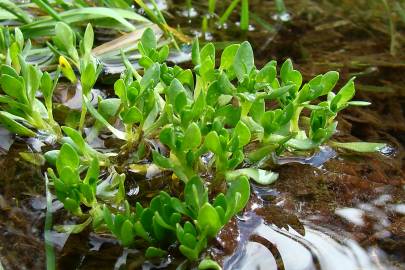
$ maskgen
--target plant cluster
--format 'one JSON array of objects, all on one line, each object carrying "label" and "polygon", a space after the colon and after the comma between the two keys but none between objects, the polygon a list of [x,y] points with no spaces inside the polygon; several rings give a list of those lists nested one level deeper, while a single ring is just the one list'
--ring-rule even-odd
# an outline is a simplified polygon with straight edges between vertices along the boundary
[{"label": "plant cluster", "polygon": [[[91,53],[94,37],[92,27],[88,25],[83,38],[77,43],[75,32],[66,24],[60,21],[55,27],[52,49],[60,58],[58,71],[53,76],[26,62],[21,56],[2,66],[0,78],[2,90],[0,120],[11,131],[22,136],[36,136],[35,130],[44,130],[57,136],[60,149],[45,153],[48,162],[57,168],[48,170],[53,190],[66,209],[74,215],[87,219],[83,224],[58,227],[71,232],[78,232],[90,224],[98,231],[110,231],[123,245],[147,247],[145,257],[165,256],[168,248],[176,244],[182,254],[190,260],[196,261],[209,242],[230,219],[246,206],[250,193],[249,178],[263,184],[269,184],[277,179],[277,174],[267,170],[274,155],[282,156],[285,152],[306,153],[328,143],[332,146],[365,152],[378,150],[384,145],[373,143],[340,143],[329,141],[337,128],[336,115],[347,106],[365,106],[368,102],[352,101],[355,92],[353,78],[334,94],[333,90],[339,78],[338,72],[329,72],[317,76],[304,84],[300,72],[294,69],[291,60],[286,60],[278,70],[276,61],[271,61],[261,68],[255,66],[252,46],[247,42],[228,46],[223,50],[218,65],[214,45],[210,43],[200,49],[197,41],[193,42],[192,54],[193,70],[167,64],[168,46],[159,47],[152,29],[145,30],[138,44],[141,70],[136,71],[123,55],[127,69],[114,84],[115,97],[99,98],[96,107],[88,99],[102,67]],[[173,173],[170,182],[180,179],[183,190],[178,197],[162,191],[143,206],[140,202],[132,205],[126,200],[124,184],[125,174],[115,173],[112,155],[125,156],[128,163],[148,162]],[[60,75],[59,70],[69,80],[80,85],[82,93],[82,114],[76,129],[57,123],[52,116],[52,95]],[[122,141],[121,151],[117,153],[100,153],[89,145],[91,138],[108,131]],[[109,167],[109,178],[100,177],[100,167]],[[86,122],[86,110],[94,117]],[[202,268],[213,263],[203,260]],[[85,127],[90,131],[83,137]]]},{"label": "plant cluster", "polygon": [[[60,134],[59,125],[53,120],[52,105],[52,100],[53,92],[59,79],[59,70],[56,71],[53,79],[48,72],[42,72],[38,67],[26,62],[26,52],[30,50],[31,44],[29,40],[25,43],[24,38],[20,30],[16,27],[14,35],[10,35],[8,31],[3,31],[3,56],[5,56],[5,64],[0,66],[1,71],[0,82],[3,93],[0,96],[1,109],[0,114],[1,122],[14,133],[25,136],[35,136],[35,133],[30,129],[33,128],[46,131],[52,134]],[[43,97],[43,103],[37,97],[37,93],[39,89]]]}]

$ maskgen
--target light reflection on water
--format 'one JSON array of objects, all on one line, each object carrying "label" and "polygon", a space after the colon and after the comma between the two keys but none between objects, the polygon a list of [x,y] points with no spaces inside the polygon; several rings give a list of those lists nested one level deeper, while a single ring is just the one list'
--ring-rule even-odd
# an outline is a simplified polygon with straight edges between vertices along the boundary
[{"label": "light reflection on water", "polygon": [[[394,269],[380,261],[384,261],[384,254],[380,249],[376,248],[363,249],[356,241],[336,234],[321,227],[310,225],[304,225],[305,231],[305,236],[301,235],[292,228],[284,229],[280,229],[273,225],[267,225],[262,221],[251,233],[248,241],[244,244],[242,249],[234,255],[227,259],[225,263],[225,269],[277,269],[300,270],[323,269],[329,270],[340,269],[350,270],[367,269]],[[258,243],[253,236],[259,236],[263,240]],[[273,246],[278,252],[271,252],[268,246]],[[263,242],[269,241],[265,246]],[[282,257],[277,260],[277,257]]]}]

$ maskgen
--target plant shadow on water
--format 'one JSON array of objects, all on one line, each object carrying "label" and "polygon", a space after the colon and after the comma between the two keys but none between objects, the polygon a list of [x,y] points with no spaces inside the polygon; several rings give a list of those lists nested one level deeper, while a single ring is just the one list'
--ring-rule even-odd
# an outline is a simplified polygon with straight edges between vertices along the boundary
[{"label": "plant shadow on water", "polygon": [[[224,269],[398,269],[405,267],[405,177],[404,172],[405,118],[403,109],[405,104],[404,77],[405,57],[398,48],[396,57],[391,56],[389,47],[390,39],[384,16],[375,10],[377,6],[366,7],[368,1],[343,1],[339,7],[331,7],[336,0],[317,5],[311,1],[285,1],[291,17],[290,21],[282,23],[273,18],[274,32],[270,33],[253,24],[253,31],[242,34],[230,22],[225,30],[213,26],[205,37],[215,41],[249,39],[257,50],[256,58],[265,62],[271,59],[283,60],[287,57],[292,57],[307,78],[331,69],[339,69],[345,80],[353,75],[357,76],[358,97],[373,102],[370,108],[350,109],[340,116],[337,139],[378,140],[390,144],[381,154],[354,155],[323,149],[313,156],[304,158],[286,157],[278,161],[279,180],[269,187],[253,186],[251,200],[244,213],[223,228],[206,253],[223,264]],[[29,143],[15,140],[2,130],[0,165],[2,171],[0,185],[0,261],[6,269],[44,269],[45,255],[43,237],[46,202],[44,186],[40,168],[27,163],[18,152],[37,152],[39,146],[34,141]],[[53,241],[57,251],[59,269],[155,269],[160,268],[175,269],[181,262],[175,251],[162,261],[146,262],[142,252],[123,249],[113,238],[84,231],[77,235],[53,233]],[[126,185],[130,200],[138,200],[145,196],[151,196],[163,188],[164,175],[150,180],[140,180],[137,174],[140,168],[131,168]],[[169,24],[183,26],[186,33],[194,34],[200,31],[199,15],[187,18],[183,1],[174,1],[173,7],[169,7]],[[251,9],[265,19],[275,12],[271,1],[252,1]],[[59,211],[60,205],[53,204],[53,224],[68,224],[76,221]],[[193,12],[201,14],[204,7],[197,6]]]}]

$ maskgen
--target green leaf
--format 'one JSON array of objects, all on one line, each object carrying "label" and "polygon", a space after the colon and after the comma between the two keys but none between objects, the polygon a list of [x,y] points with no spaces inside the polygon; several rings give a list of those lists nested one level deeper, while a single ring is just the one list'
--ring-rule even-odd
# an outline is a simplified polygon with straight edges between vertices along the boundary
[{"label": "green leaf", "polygon": [[142,46],[146,53],[148,55],[151,51],[156,49],[157,45],[157,43],[154,31],[150,28],[147,28],[143,33],[141,39]]},{"label": "green leaf", "polygon": [[176,140],[174,131],[172,127],[167,127],[163,129],[162,129],[159,135],[159,138],[162,143],[170,147],[168,148],[175,149],[176,147],[175,142]]},{"label": "green leaf", "polygon": [[256,77],[256,82],[271,83],[273,82],[276,77],[276,72],[277,74],[276,67],[272,65],[266,65],[265,67],[260,70]]},{"label": "green leaf", "polygon": [[70,234],[77,234],[83,231],[87,226],[91,224],[92,220],[92,219],[90,216],[86,221],[80,224],[66,225],[55,225],[54,227],[56,231],[65,233]]},{"label": "green leaf", "polygon": [[294,86],[295,85],[288,85],[275,89],[273,89],[268,95],[264,97],[266,99],[273,100],[282,96],[290,91]]},{"label": "green leaf", "polygon": [[83,182],[96,185],[99,177],[100,172],[100,168],[98,159],[94,157],[90,165],[90,166],[87,171],[85,178]]},{"label": "green leaf", "polygon": [[213,206],[207,202],[200,208],[197,221],[198,221],[198,225],[202,231],[206,230],[207,236],[211,237],[215,237],[217,233],[218,233],[222,226],[222,224],[219,216],[217,212]]},{"label": "green leaf", "polygon": [[200,61],[201,57],[200,56],[200,52],[198,38],[196,38],[193,40],[192,47],[192,62],[195,66],[200,65]]},{"label": "green leaf", "polygon": [[66,186],[64,187],[68,189],[67,190],[62,190],[67,192],[71,191],[69,189],[70,189],[77,185],[80,181],[79,175],[77,174],[76,169],[77,168],[71,168],[67,166],[64,166],[61,172],[60,170],[59,173],[60,181]]},{"label": "green leaf", "polygon": [[234,136],[237,136],[239,140],[239,147],[242,147],[249,143],[251,138],[251,133],[249,128],[241,121],[239,121],[234,130]]},{"label": "green leaf", "polygon": [[335,71],[329,71],[322,76],[321,83],[323,87],[323,90],[321,95],[325,95],[329,93],[334,88],[336,84],[339,79],[339,73]]},{"label": "green leaf", "polygon": [[209,59],[212,60],[215,67],[215,47],[213,43],[208,43],[201,49],[200,54],[201,60]]},{"label": "green leaf", "polygon": [[59,155],[56,161],[56,167],[59,173],[62,172],[63,167],[69,167],[74,170],[76,170],[79,166],[79,157],[77,153],[72,146],[66,143],[64,144],[63,144],[60,150]]},{"label": "green leaf", "polygon": [[290,147],[299,150],[309,150],[314,148],[318,146],[318,145],[311,140],[309,139],[298,139],[292,138],[294,139],[290,139],[286,144]]},{"label": "green leaf", "polygon": [[21,124],[14,120],[15,117],[9,113],[8,113],[4,111],[0,111],[0,122],[10,131],[19,135],[24,136],[31,137],[35,137],[36,133],[27,128]]},{"label": "green leaf", "polygon": [[249,75],[249,74],[254,67],[254,59],[253,50],[249,42],[245,41],[240,45],[234,58],[233,67],[239,81],[242,81],[245,75]]},{"label": "green leaf", "polygon": [[133,241],[134,236],[133,231],[133,226],[130,220],[125,220],[123,224],[122,225],[120,233],[120,239],[123,245],[126,246],[130,245]]},{"label": "green leaf", "polygon": [[46,161],[50,164],[54,166],[56,165],[56,162],[57,158],[59,155],[60,150],[53,150],[46,152],[44,155]]},{"label": "green leaf", "polygon": [[18,154],[26,161],[36,166],[43,166],[45,163],[45,159],[43,155],[39,153],[21,152]]},{"label": "green leaf", "polygon": [[49,73],[48,72],[44,72],[41,78],[41,90],[43,94],[45,99],[48,99],[52,97],[53,91],[53,81]]},{"label": "green leaf", "polygon": [[331,102],[331,110],[335,112],[339,111],[344,108],[345,108],[347,104],[353,97],[355,93],[354,78],[352,78],[344,85],[336,95]]},{"label": "green leaf", "polygon": [[96,69],[95,67],[92,63],[88,63],[90,64],[87,64],[85,69],[83,73],[81,74],[81,78],[82,90],[85,96],[86,95],[87,96],[89,94],[97,79]]},{"label": "green leaf", "polygon": [[292,83],[295,84],[297,89],[301,86],[302,82],[302,76],[299,71],[293,69],[293,67],[291,59],[287,59],[283,64],[280,70],[280,76],[284,84]]},{"label": "green leaf", "polygon": [[185,188],[184,189],[184,194],[186,205],[192,209],[194,214],[197,214],[202,205],[208,202],[208,193],[200,177],[196,176],[190,179],[186,184]]},{"label": "green leaf", "polygon": [[63,132],[68,135],[76,145],[82,154],[86,152],[86,144],[81,134],[81,133],[74,129],[66,126],[62,127]]},{"label": "green leaf", "polygon": [[185,93],[186,92],[181,92],[176,95],[175,100],[174,107],[176,112],[180,113],[184,110],[183,109],[187,104],[187,97]]},{"label": "green leaf", "polygon": [[195,250],[188,247],[184,245],[180,245],[179,249],[181,253],[191,261],[196,261],[198,258],[199,253]]},{"label": "green leaf", "polygon": [[222,151],[222,149],[218,134],[214,131],[209,132],[205,138],[204,144],[208,149],[209,150],[215,154],[220,154]]},{"label": "green leaf", "polygon": [[19,76],[14,68],[11,66],[3,64],[2,66],[1,64],[0,70],[2,75],[5,74],[12,76],[10,77],[18,78]]},{"label": "green leaf", "polygon": [[114,91],[117,96],[122,100],[125,105],[127,101],[127,96],[125,83],[123,79],[118,79],[114,84]]},{"label": "green leaf", "polygon": [[83,40],[84,41],[83,45],[84,47],[84,51],[86,55],[90,55],[91,51],[93,47],[94,39],[94,32],[91,24],[89,23],[86,28]]},{"label": "green leaf", "polygon": [[40,83],[40,79],[42,75],[42,72],[37,68],[31,65],[28,65],[28,78],[26,78],[26,84],[30,85],[29,86],[28,91],[29,89],[28,97],[29,95],[29,99],[31,102],[35,99],[36,93],[39,87]]},{"label": "green leaf", "polygon": [[198,266],[198,269],[201,270],[222,270],[221,266],[215,261],[214,261],[210,259],[203,259]]},{"label": "green leaf", "polygon": [[7,74],[3,74],[1,77],[1,85],[4,92],[8,95],[15,98],[19,101],[23,103],[27,103],[27,96],[24,88],[22,82],[18,79]]},{"label": "green leaf", "polygon": [[193,235],[189,233],[185,233],[183,238],[182,243],[183,244],[189,247],[195,247],[197,243],[196,237]]},{"label": "green leaf", "polygon": [[191,70],[189,69],[185,70],[183,70],[176,78],[184,85],[188,85],[190,89],[194,89],[194,76]]},{"label": "green leaf", "polygon": [[58,22],[55,26],[55,42],[56,40],[58,46],[60,46],[65,49],[72,58],[76,61],[78,58],[77,52],[75,48],[76,44],[74,33],[70,27],[66,23],[62,22]]},{"label": "green leaf", "polygon": [[124,123],[127,124],[131,124],[138,123],[142,122],[143,118],[142,112],[136,107],[134,106],[125,111],[124,110],[121,114],[121,117]]},{"label": "green leaf", "polygon": [[202,138],[201,137],[201,133],[200,129],[197,124],[193,122],[193,123],[190,124],[184,134],[184,136],[182,144],[182,148],[187,150],[190,149],[194,149],[198,147],[201,143]]},{"label": "green leaf", "polygon": [[98,112],[106,119],[116,116],[121,104],[121,100],[117,98],[107,98],[109,99],[104,99],[99,102],[98,107]]},{"label": "green leaf", "polygon": [[110,211],[107,206],[104,205],[103,210],[103,215],[105,223],[110,230],[115,234],[116,234],[115,228],[114,225],[113,217]]},{"label": "green leaf", "polygon": [[229,181],[229,186],[227,192],[225,196],[226,196],[227,201],[232,200],[234,200],[237,196],[238,198],[237,193],[239,193],[240,197],[235,206],[235,213],[240,212],[246,205],[249,200],[250,194],[250,185],[247,177],[245,176],[238,176],[237,178],[230,182]]},{"label": "green leaf", "polygon": [[280,76],[283,82],[287,82],[288,81],[290,72],[293,70],[293,67],[291,59],[287,59],[282,65],[280,71]]},{"label": "green leaf", "polygon": [[89,111],[93,116],[95,118],[99,121],[111,131],[118,139],[125,140],[127,139],[125,133],[115,128],[111,125],[108,122],[98,111],[94,109],[93,105],[91,103],[88,99],[88,98],[84,96],[83,99],[85,103],[87,108]]},{"label": "green leaf", "polygon": [[[167,96],[166,102],[167,102],[173,105],[176,109],[180,109],[179,105],[184,105],[184,98],[186,98],[187,97],[185,88],[183,86],[179,80],[175,78],[176,79],[173,79],[169,87],[168,88],[167,87],[165,92]],[[177,100],[178,95],[180,94],[183,93],[183,95]],[[176,103],[178,103],[178,106],[176,106]],[[182,101],[179,100],[183,99],[182,100]]]},{"label": "green leaf", "polygon": [[78,202],[70,198],[66,198],[63,202],[65,209],[75,214],[77,214],[81,213],[80,207]]},{"label": "green leaf", "polygon": [[386,147],[386,144],[382,143],[361,142],[344,142],[346,143],[333,141],[332,140],[331,145],[335,147],[347,149],[352,151],[364,153],[371,152],[377,152],[381,150],[385,147]]},{"label": "green leaf", "polygon": [[227,70],[231,68],[233,64],[235,56],[240,46],[239,44],[234,44],[227,46],[223,51],[221,57],[220,69]]},{"label": "green leaf", "polygon": [[170,159],[163,156],[156,151],[152,151],[152,155],[153,161],[156,165],[162,168],[168,169],[172,169],[174,166],[174,165]]},{"label": "green leaf", "polygon": [[151,258],[160,258],[167,255],[167,251],[163,250],[159,248],[153,247],[151,246],[150,248],[149,246],[145,252],[145,257],[150,259]]},{"label": "green leaf", "polygon": [[158,63],[155,63],[147,69],[146,70],[144,75],[141,80],[140,84],[142,89],[146,89],[149,86],[154,87],[159,83],[160,79],[160,67]]},{"label": "green leaf", "polygon": [[160,63],[161,63],[167,60],[168,57],[170,52],[169,47],[170,46],[166,45],[162,47],[159,51],[158,56],[159,54],[159,59],[158,59]]},{"label": "green leaf", "polygon": [[346,104],[353,106],[368,106],[372,104],[370,102],[362,101],[350,101]]},{"label": "green leaf", "polygon": [[79,185],[80,187],[80,191],[82,194],[84,203],[88,204],[92,204],[95,200],[94,192],[92,188],[89,184],[84,183],[80,183]]},{"label": "green leaf", "polygon": [[240,169],[228,172],[226,175],[227,181],[231,181],[242,175],[246,176],[252,179],[256,182],[260,184],[265,185],[271,184],[277,180],[279,175],[276,173],[269,171],[260,169],[252,168],[243,168],[245,169]]},{"label": "green leaf", "polygon": [[241,107],[238,106],[238,107],[231,105],[233,104],[228,104],[228,105],[220,107],[220,108],[216,110],[215,115],[216,118],[221,117],[221,118],[224,117],[223,121],[223,125],[224,124],[232,126],[236,126],[241,117]]}]

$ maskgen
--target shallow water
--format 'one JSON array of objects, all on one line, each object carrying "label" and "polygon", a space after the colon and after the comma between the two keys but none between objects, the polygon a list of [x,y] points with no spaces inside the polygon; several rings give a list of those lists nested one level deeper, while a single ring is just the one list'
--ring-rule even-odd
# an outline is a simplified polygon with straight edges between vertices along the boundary
[{"label": "shallow water", "polygon": [[[390,147],[382,153],[368,155],[357,155],[335,151],[327,147],[307,157],[279,157],[272,169],[280,173],[279,181],[268,187],[252,185],[252,198],[245,212],[225,227],[211,244],[206,253],[223,264],[225,269],[405,269],[405,175],[404,171],[405,119],[405,87],[405,56],[402,52],[404,26],[398,22],[398,45],[396,57],[390,54],[390,37],[385,14],[376,1],[347,1],[331,1],[286,1],[288,14],[277,15],[273,1],[251,1],[253,12],[270,23],[274,30],[265,29],[255,21],[248,32],[242,34],[237,26],[238,14],[233,14],[225,27],[220,28],[211,20],[207,33],[202,33],[200,25],[207,6],[197,3],[189,13],[183,1],[168,2],[168,23],[173,26],[180,25],[186,34],[199,36],[214,42],[249,40],[255,49],[257,64],[262,65],[272,59],[282,60],[290,56],[307,79],[332,69],[339,70],[343,81],[356,75],[357,98],[371,101],[373,105],[367,108],[350,109],[342,113],[335,139],[379,141],[388,143]],[[45,186],[42,175],[44,168],[36,167],[22,159],[18,152],[39,152],[52,148],[35,140],[25,142],[0,128],[0,167],[2,174],[0,185],[0,260],[5,269],[43,269],[45,264],[43,233],[45,210]],[[175,269],[184,260],[174,252],[162,261],[146,262],[141,251],[124,249],[111,237],[86,231],[77,236],[52,232],[52,238],[56,248],[59,269]],[[149,168],[146,181],[139,167],[129,167],[126,190],[130,200],[141,200],[166,187],[163,175],[157,170]],[[58,94],[58,100],[66,106],[59,108],[59,117],[65,117],[66,108],[79,108],[74,89],[61,85]],[[56,200],[53,205],[54,224],[71,224],[79,221],[67,216]],[[116,144],[108,139],[96,141],[99,148],[114,148]],[[101,85],[97,94],[109,95],[110,86]],[[108,72],[113,73],[121,67],[112,62]],[[183,61],[183,53],[172,61]],[[188,264],[184,269],[194,267]]]}]

